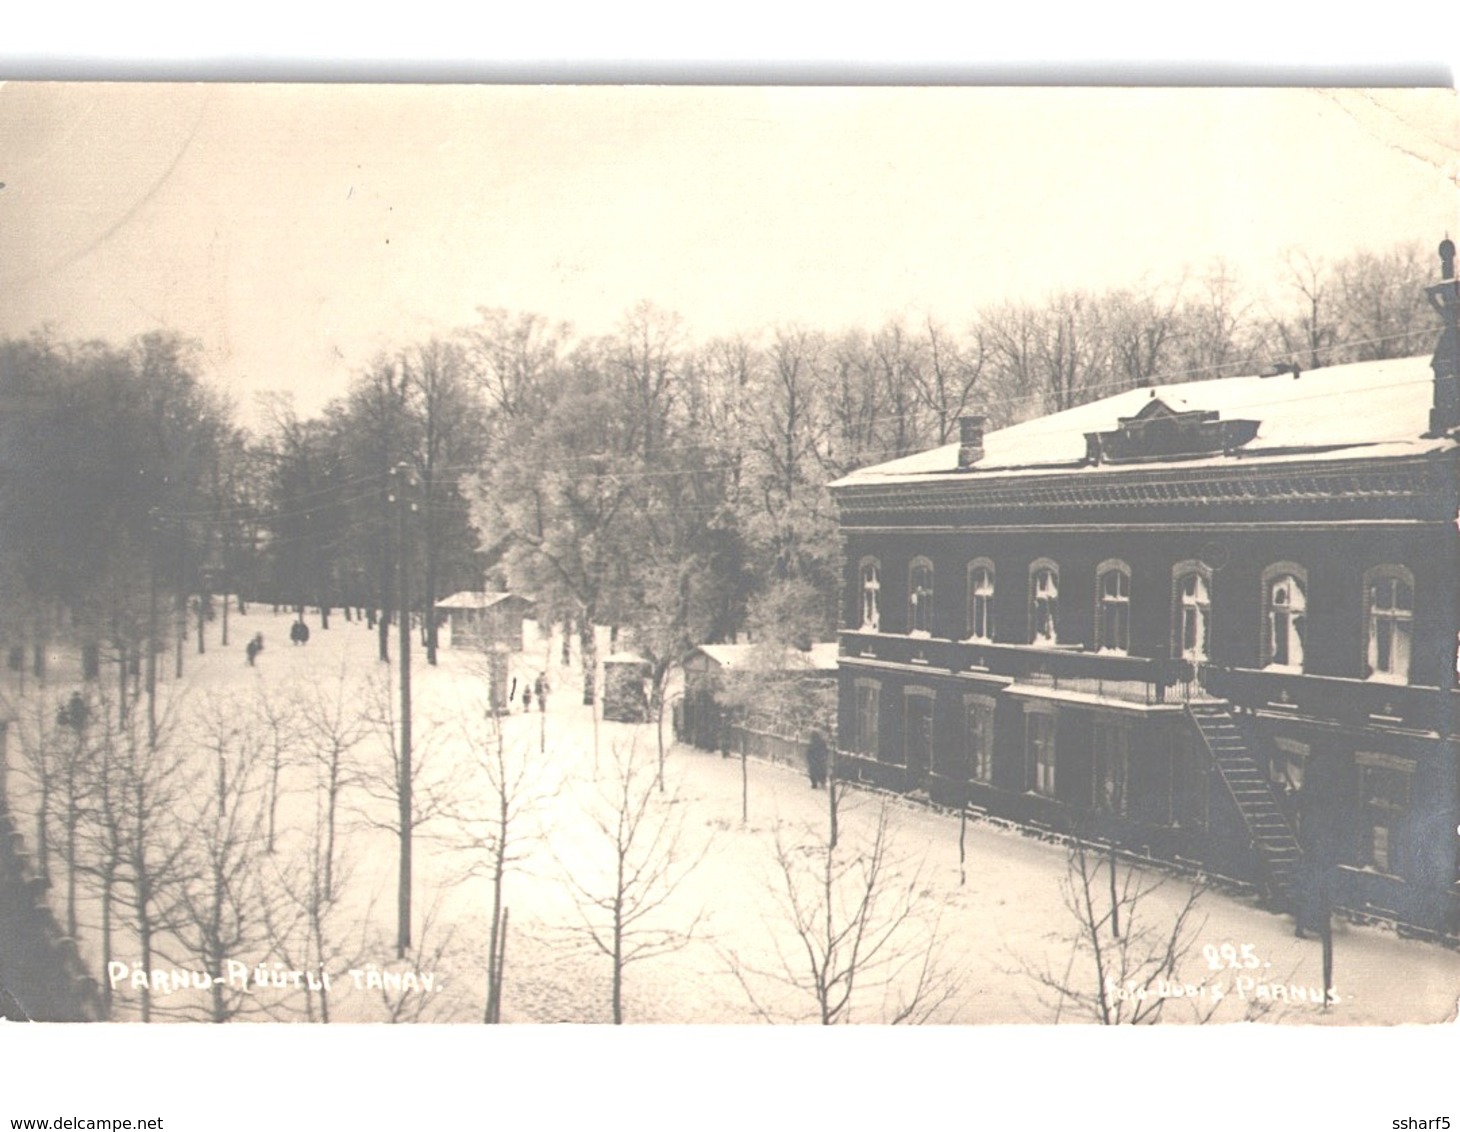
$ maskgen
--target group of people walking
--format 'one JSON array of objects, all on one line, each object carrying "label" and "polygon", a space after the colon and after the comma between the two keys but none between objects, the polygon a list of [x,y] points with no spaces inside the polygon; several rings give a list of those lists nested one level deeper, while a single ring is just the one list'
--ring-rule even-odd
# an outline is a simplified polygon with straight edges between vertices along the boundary
[{"label": "group of people walking", "polygon": [[[245,647],[247,662],[249,666],[255,666],[257,658],[264,649],[264,637],[262,632],[257,632],[247,643]],[[310,638],[310,630],[301,617],[291,625],[289,635],[292,644],[296,646],[307,644]]]}]

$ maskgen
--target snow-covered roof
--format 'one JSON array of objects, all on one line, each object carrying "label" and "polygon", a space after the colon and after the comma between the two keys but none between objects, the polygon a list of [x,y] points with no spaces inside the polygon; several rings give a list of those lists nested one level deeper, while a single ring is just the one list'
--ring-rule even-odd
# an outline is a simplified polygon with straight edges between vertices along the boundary
[{"label": "snow-covered roof", "polygon": [[[1175,412],[1218,411],[1222,420],[1247,419],[1260,421],[1256,436],[1231,456],[1219,454],[1170,461],[1185,467],[1267,461],[1403,456],[1456,447],[1454,440],[1422,438],[1428,428],[1434,378],[1428,356],[1344,365],[1277,377],[1246,376],[1132,389],[1107,398],[984,434],[984,455],[970,470],[957,471],[959,445],[954,443],[857,470],[834,482],[832,488],[969,476],[1047,474],[1078,467],[1086,462],[1086,434],[1117,429],[1120,419],[1134,417],[1155,398]],[[1129,465],[1085,466],[1089,474]]]},{"label": "snow-covered roof", "polygon": [[[838,642],[814,642],[808,653],[791,647],[785,650],[783,667],[788,670],[797,669],[824,671],[835,671],[839,649]],[[708,657],[724,669],[739,669],[751,666],[760,646],[755,644],[705,644],[697,647],[697,651]]]},{"label": "snow-covered roof", "polygon": [[530,605],[533,599],[508,592],[485,592],[462,591],[436,602],[437,609],[489,609],[510,598],[514,598]]}]

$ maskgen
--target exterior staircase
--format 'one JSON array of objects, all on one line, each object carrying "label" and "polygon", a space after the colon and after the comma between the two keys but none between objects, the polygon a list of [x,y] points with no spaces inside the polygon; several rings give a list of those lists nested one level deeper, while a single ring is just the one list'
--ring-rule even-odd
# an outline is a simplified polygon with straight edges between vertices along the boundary
[{"label": "exterior staircase", "polygon": [[1301,851],[1294,833],[1244,735],[1224,702],[1194,702],[1187,705],[1187,710],[1245,824],[1251,845],[1261,868],[1268,902],[1277,910],[1290,910],[1301,856]]}]

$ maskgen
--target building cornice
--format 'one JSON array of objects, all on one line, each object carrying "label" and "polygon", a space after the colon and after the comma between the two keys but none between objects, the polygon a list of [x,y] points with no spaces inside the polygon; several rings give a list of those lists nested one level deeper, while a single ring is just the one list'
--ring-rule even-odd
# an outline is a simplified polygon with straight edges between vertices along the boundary
[{"label": "building cornice", "polygon": [[1004,522],[1026,529],[1040,520],[1029,512],[1048,511],[1062,528],[1070,525],[1062,517],[1099,514],[1131,518],[1133,510],[1167,528],[1171,521],[1211,522],[1215,513],[1253,521],[1270,510],[1274,521],[1363,519],[1455,521],[1458,449],[1440,453],[1382,459],[1327,460],[1263,465],[1100,469],[1073,469],[1065,473],[981,477],[977,474],[883,484],[849,484],[832,488],[845,527],[864,527],[883,517],[905,527],[909,518],[977,514],[980,528]]}]

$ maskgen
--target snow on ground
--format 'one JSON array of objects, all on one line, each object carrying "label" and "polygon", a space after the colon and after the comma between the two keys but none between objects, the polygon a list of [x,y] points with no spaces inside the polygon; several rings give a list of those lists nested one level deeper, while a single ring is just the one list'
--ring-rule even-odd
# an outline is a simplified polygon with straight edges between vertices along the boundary
[{"label": "snow on ground", "polygon": [[[415,833],[414,953],[401,962],[394,954],[397,851],[391,798],[369,794],[362,780],[388,781],[393,763],[384,730],[373,729],[349,755],[353,778],[343,791],[338,852],[347,891],[329,920],[332,1021],[379,1021],[392,1016],[381,990],[363,984],[378,973],[430,975],[431,992],[403,989],[392,998],[402,1019],[473,1022],[482,1016],[491,893],[481,841],[494,797],[485,768],[497,739],[487,712],[480,655],[446,648],[434,669],[417,648],[412,663],[418,801],[431,810]],[[813,866],[827,829],[827,798],[793,768],[673,746],[651,810],[678,830],[679,887],[641,926],[690,937],[677,949],[626,967],[623,1018],[638,1023],[740,1023],[760,1020],[757,1004],[776,1018],[813,1018],[816,1004],[809,994],[769,977],[780,956],[801,957],[774,851],[778,838],[790,861]],[[503,886],[508,915],[503,1021],[589,1023],[611,1021],[610,963],[582,932],[583,912],[570,880],[593,887],[612,872],[608,841],[589,818],[616,761],[631,752],[652,772],[658,754],[654,726],[598,723],[581,703],[581,670],[561,665],[557,643],[543,640],[513,662],[520,683],[545,670],[552,689],[547,713],[514,711],[501,722],[503,760],[521,773],[523,810],[510,827],[516,849]],[[967,881],[960,884],[958,818],[899,799],[848,789],[840,815],[842,848],[868,845],[885,805],[901,890],[911,892],[916,911],[898,945],[912,958],[935,930],[941,965],[958,987],[933,1020],[956,1023],[1053,1022],[1057,1015],[1030,971],[1073,972],[1074,921],[1063,900],[1066,848],[995,825],[971,821],[966,830]],[[1335,1004],[1324,1011],[1286,988],[1321,988],[1320,945],[1294,939],[1291,918],[1263,912],[1250,899],[1210,890],[1201,896],[1180,978],[1217,1019],[1329,1025],[1435,1022],[1453,1018],[1460,989],[1460,953],[1380,928],[1339,923],[1335,931]],[[199,776],[190,814],[204,815],[214,773],[200,719],[249,715],[259,698],[337,703],[346,722],[390,714],[397,671],[375,659],[376,634],[337,615],[302,648],[288,644],[289,617],[255,608],[230,620],[231,647],[219,648],[214,625],[204,657],[189,643],[180,709]],[[316,770],[304,763],[286,769],[280,798],[278,852],[252,857],[274,892],[303,875],[317,811]],[[1159,931],[1172,920],[1189,890],[1185,881],[1151,873],[1160,886],[1139,908],[1140,921]],[[99,971],[99,911],[94,892],[83,884],[80,933],[83,956]],[[65,698],[64,679],[20,694],[9,673],[4,694],[20,714]],[[207,993],[190,988],[157,998],[159,1018],[201,1018]],[[258,988],[254,1000],[279,1006],[274,1016],[305,1017],[299,991]],[[888,1001],[876,993],[856,999],[852,1020],[882,1021]],[[138,993],[125,979],[116,989],[118,1019],[137,1018]],[[23,754],[12,748],[12,788],[18,810],[34,802],[20,776]],[[245,664],[243,642],[262,630],[267,646],[254,669]],[[163,946],[167,962],[187,969],[201,966],[174,940]],[[1172,998],[1162,1020],[1188,1022],[1196,1013],[1184,998]],[[122,936],[113,949],[118,960],[135,961],[135,943]],[[64,885],[59,864],[51,905],[63,916]],[[239,958],[269,968],[278,957],[265,950]],[[748,784],[748,820],[742,822],[742,772]],[[1257,989],[1279,983],[1288,1002]]]}]

